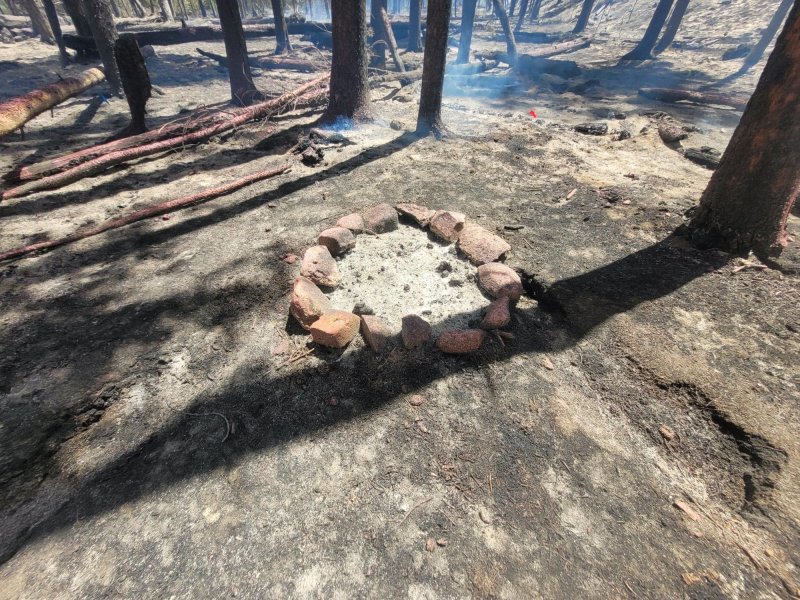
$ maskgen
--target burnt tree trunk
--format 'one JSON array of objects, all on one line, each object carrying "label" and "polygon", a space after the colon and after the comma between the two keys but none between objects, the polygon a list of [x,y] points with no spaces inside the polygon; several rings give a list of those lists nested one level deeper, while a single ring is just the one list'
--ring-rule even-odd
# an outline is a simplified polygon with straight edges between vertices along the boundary
[{"label": "burnt tree trunk", "polygon": [[138,18],[144,18],[146,15],[146,11],[144,7],[139,0],[129,0],[134,13]]},{"label": "burnt tree trunk", "polygon": [[350,120],[364,120],[369,118],[369,101],[368,70],[369,54],[367,44],[366,0],[331,0],[333,49],[331,70],[330,93],[328,106],[321,120],[325,123],[332,123],[342,118]]},{"label": "burnt tree trunk", "polygon": [[735,251],[752,250],[761,257],[777,256],[786,244],[786,225],[790,211],[800,191],[800,105],[800,4],[795,4],[779,37],[748,105],[712,178],[701,199],[698,211],[692,222],[693,227],[708,234],[713,243]]},{"label": "burnt tree trunk", "polygon": [[237,105],[244,106],[253,103],[259,95],[253,82],[248,60],[246,43],[237,0],[216,0],[218,14],[224,37],[224,43],[229,66],[229,74],[232,102]]},{"label": "burnt tree trunk", "polygon": [[427,30],[423,66],[420,103],[417,124],[417,133],[421,135],[433,134],[439,137],[444,133],[444,126],[441,119],[441,109],[447,50],[451,4],[452,0],[428,0],[427,20]]},{"label": "burnt tree trunk", "polygon": [[410,0],[409,13],[409,27],[407,51],[418,52],[422,50],[421,43],[421,10],[422,0]]},{"label": "burnt tree trunk", "polygon": [[501,24],[506,40],[507,48],[507,52],[509,59],[509,64],[514,65],[516,61],[517,51],[516,43],[513,31],[511,29],[509,19],[501,0],[493,0],[494,10]]},{"label": "burnt tree trunk", "polygon": [[758,42],[749,53],[745,59],[742,66],[736,74],[742,74],[746,72],[760,61],[770,42],[771,42],[793,4],[794,0],[782,0],[777,10]]},{"label": "burnt tree trunk", "polygon": [[41,8],[36,0],[24,0],[24,5],[27,13],[31,20],[32,26],[36,34],[40,36],[41,41],[52,44],[55,40],[49,21],[42,12]]},{"label": "burnt tree trunk", "polygon": [[675,0],[659,0],[657,7],[645,33],[642,39],[636,47],[630,52],[621,58],[622,61],[631,60],[636,60],[640,61],[649,59],[655,46],[659,35],[668,17],[673,4]]},{"label": "burnt tree trunk", "polygon": [[383,7],[380,9],[383,26],[384,38],[388,47],[397,71],[400,72],[405,72],[405,66],[399,54],[399,51],[388,14]]},{"label": "burnt tree trunk", "polygon": [[372,57],[370,64],[374,68],[386,69],[386,48],[384,28],[381,16],[381,9],[386,9],[387,4],[387,0],[371,0],[370,9],[370,23],[373,33],[373,42],[371,47]]},{"label": "burnt tree trunk", "polygon": [[51,27],[55,41],[59,50],[59,52],[62,64],[67,64],[70,60],[70,56],[65,47],[62,37],[62,33],[58,16],[53,0],[43,0],[44,10]]},{"label": "burnt tree trunk", "polygon": [[84,15],[88,22],[96,47],[104,66],[105,75],[113,94],[119,94],[121,89],[119,73],[114,54],[114,45],[117,39],[117,33],[110,5],[109,0],[82,0]]},{"label": "burnt tree trunk", "polygon": [[659,54],[671,46],[688,7],[689,0],[676,0],[673,10],[662,36],[653,50],[653,54]]},{"label": "burnt tree trunk", "polygon": [[467,64],[470,60],[470,50],[477,4],[477,0],[465,0],[462,9],[461,30],[459,42],[459,46],[456,64]]},{"label": "burnt tree trunk", "polygon": [[588,23],[595,1],[596,0],[584,0],[583,2],[581,11],[573,31],[576,34],[582,33],[585,29]]},{"label": "burnt tree trunk", "polygon": [[131,114],[131,124],[115,137],[125,137],[142,133],[147,130],[145,120],[146,104],[151,95],[151,83],[145,62],[134,34],[122,34],[115,43],[115,55],[120,74],[121,81]]},{"label": "burnt tree trunk", "polygon": [[63,0],[65,9],[71,20],[76,31],[79,36],[91,37],[92,33],[88,23],[83,13],[81,5],[78,0]]},{"label": "burnt tree trunk", "polygon": [[533,0],[533,3],[530,9],[529,19],[531,22],[535,21],[539,19],[540,10],[541,8],[542,0]]},{"label": "burnt tree trunk", "polygon": [[529,0],[522,0],[520,7],[520,10],[518,18],[517,23],[514,29],[515,32],[519,32],[524,24],[524,20],[528,11],[529,5]]},{"label": "burnt tree trunk", "polygon": [[174,15],[171,4],[170,5],[169,0],[159,0],[159,4],[161,16],[164,21],[174,21]]},{"label": "burnt tree trunk", "polygon": [[198,0],[198,7],[202,18],[205,19],[207,18],[207,14],[203,0]]},{"label": "burnt tree trunk", "polygon": [[291,43],[289,38],[288,29],[285,17],[284,10],[283,0],[271,0],[273,15],[275,23],[276,41],[276,45],[275,54],[281,54],[292,51]]}]

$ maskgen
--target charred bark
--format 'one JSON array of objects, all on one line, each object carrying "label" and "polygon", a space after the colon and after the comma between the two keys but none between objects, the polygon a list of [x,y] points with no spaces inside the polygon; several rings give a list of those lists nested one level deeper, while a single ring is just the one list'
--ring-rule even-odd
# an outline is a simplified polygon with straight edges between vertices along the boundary
[{"label": "charred bark", "polygon": [[397,71],[400,72],[405,72],[405,66],[400,56],[390,20],[385,8],[381,7],[380,12],[383,25],[383,30],[385,35],[385,39]]},{"label": "charred bark", "polygon": [[522,1],[518,18],[517,23],[514,29],[515,33],[518,33],[521,29],[524,23],[524,20],[528,11],[530,0],[522,0]]},{"label": "charred bark", "polygon": [[438,137],[444,134],[444,127],[441,117],[441,109],[446,60],[450,13],[452,0],[428,0],[427,21],[427,30],[423,66],[423,74],[419,110],[416,130],[419,135],[426,135],[432,133]]},{"label": "charred bark", "polygon": [[422,50],[421,41],[421,10],[422,0],[410,0],[409,13],[409,26],[407,50],[413,52],[418,52]]},{"label": "charred bark", "polygon": [[92,32],[88,22],[84,16],[80,2],[77,0],[63,0],[65,9],[71,20],[78,36],[89,37],[92,37]]},{"label": "charred bark", "polygon": [[659,0],[657,7],[642,39],[639,43],[633,50],[622,57],[621,61],[640,61],[650,59],[659,35],[668,17],[673,4],[675,0]]},{"label": "charred bark", "polygon": [[499,0],[492,0],[495,13],[500,21],[506,40],[507,50],[507,54],[510,60],[510,64],[514,65],[517,53],[517,49],[513,31],[511,29],[509,19],[502,2]]},{"label": "charred bark", "polygon": [[653,54],[659,54],[670,47],[676,35],[688,7],[689,0],[676,0],[673,10],[662,36],[653,50]]},{"label": "charred bark", "polygon": [[462,7],[462,11],[461,28],[458,53],[456,61],[457,64],[464,64],[470,62],[470,52],[477,2],[477,0],[464,0]]},{"label": "charred bark", "polygon": [[281,54],[292,51],[292,48],[284,12],[283,0],[271,0],[274,21],[275,25],[276,45],[275,54]]},{"label": "charred bark", "polygon": [[89,24],[96,47],[104,66],[106,78],[113,93],[118,95],[121,91],[121,86],[119,73],[114,53],[114,47],[117,37],[116,27],[108,0],[83,0],[82,4],[85,16]]},{"label": "charred bark", "polygon": [[584,31],[588,23],[592,10],[594,6],[595,0],[583,0],[582,8],[575,26],[573,30],[573,34],[579,34]]},{"label": "charred bark", "polygon": [[43,0],[44,9],[52,31],[56,43],[59,50],[62,66],[70,62],[70,56],[63,42],[62,33],[58,16],[53,0]]},{"label": "charred bark", "polygon": [[369,104],[367,30],[366,13],[366,0],[332,0],[331,4],[333,31],[333,46],[329,104],[322,118],[323,123],[332,123],[342,118],[350,120],[366,120],[370,115]]},{"label": "charred bark", "polygon": [[259,94],[253,82],[249,64],[246,44],[237,0],[216,0],[220,23],[222,27],[227,58],[232,101],[236,105],[242,106],[251,104],[258,99]]},{"label": "charred bark", "polygon": [[115,55],[120,74],[122,84],[131,114],[131,123],[115,137],[125,137],[142,133],[147,130],[145,120],[146,104],[151,95],[151,84],[144,58],[134,35],[130,34],[122,34],[115,43]]},{"label": "charred bark", "polygon": [[169,22],[174,20],[174,15],[171,4],[170,5],[169,0],[159,0],[159,4],[161,17],[164,21]]},{"label": "charred bark", "polygon": [[207,18],[207,13],[203,0],[198,0],[198,7],[202,18],[205,19]]},{"label": "charred bark", "polygon": [[759,62],[770,43],[783,22],[783,21],[793,4],[794,0],[782,0],[781,4],[757,43],[745,59],[742,66],[736,74],[739,75],[745,73]]},{"label": "charred bark", "polygon": [[702,198],[691,226],[702,233],[703,240],[736,252],[751,250],[761,257],[778,256],[786,244],[786,225],[790,211],[800,192],[800,146],[796,143],[800,136],[800,81],[800,4],[794,5],[741,120]]},{"label": "charred bark", "polygon": [[373,33],[373,41],[371,47],[372,58],[370,62],[370,66],[382,69],[386,69],[386,48],[384,27],[381,15],[381,9],[386,9],[387,4],[387,0],[371,0],[370,9],[370,23]]},{"label": "charred bark", "polygon": [[55,42],[55,38],[49,22],[43,13],[41,8],[36,0],[24,0],[24,4],[31,21],[32,26],[35,32],[39,35],[42,42],[53,44]]}]

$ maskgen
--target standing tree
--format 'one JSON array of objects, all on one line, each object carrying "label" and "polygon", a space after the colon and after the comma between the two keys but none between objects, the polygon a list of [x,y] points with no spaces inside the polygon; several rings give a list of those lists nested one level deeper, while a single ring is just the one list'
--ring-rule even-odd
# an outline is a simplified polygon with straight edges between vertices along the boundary
[{"label": "standing tree", "polygon": [[329,102],[326,111],[321,119],[323,123],[333,123],[342,118],[350,120],[364,120],[369,118],[368,53],[367,41],[366,0],[331,0],[333,49],[332,58]]},{"label": "standing tree", "polygon": [[540,10],[541,8],[542,0],[533,0],[533,4],[531,5],[529,19],[531,22],[535,21],[539,19]]},{"label": "standing tree", "polygon": [[105,75],[113,94],[119,94],[122,89],[117,65],[114,53],[114,47],[117,37],[117,33],[109,0],[83,0],[83,15],[88,22],[96,47],[104,66]]},{"label": "standing tree", "polygon": [[513,66],[516,62],[517,50],[516,43],[513,31],[511,29],[508,15],[501,0],[492,0],[495,13],[500,21],[506,39],[508,59],[510,64]]},{"label": "standing tree", "polygon": [[409,29],[407,50],[413,52],[418,52],[422,50],[421,43],[421,10],[422,0],[410,0],[409,13]]},{"label": "standing tree", "polygon": [[223,33],[227,59],[232,100],[234,104],[242,106],[250,104],[256,100],[259,95],[253,82],[249,64],[246,43],[237,0],[216,0],[218,14]]},{"label": "standing tree", "polygon": [[675,4],[662,36],[653,50],[653,54],[657,55],[669,48],[673,41],[688,7],[689,0],[676,0]]},{"label": "standing tree", "polygon": [[40,36],[41,41],[47,43],[51,44],[55,42],[55,38],[49,22],[43,13],[40,6],[36,0],[24,0],[24,6],[31,20],[32,26],[36,34]]},{"label": "standing tree", "polygon": [[736,74],[737,76],[745,73],[760,61],[770,42],[771,42],[787,14],[791,8],[794,0],[782,0],[777,10],[758,42],[752,49],[745,59],[742,66]]},{"label": "standing tree", "polygon": [[168,22],[174,20],[174,15],[171,4],[170,5],[169,0],[159,0],[160,13],[163,20]]},{"label": "standing tree", "polygon": [[475,14],[476,12],[477,0],[465,0],[462,9],[461,30],[460,35],[458,53],[456,61],[457,64],[467,64],[470,60],[470,56],[471,40],[473,32]]},{"label": "standing tree", "polygon": [[381,9],[386,9],[387,4],[387,0],[371,0],[370,7],[370,23],[373,33],[373,41],[371,49],[372,53],[372,59],[369,66],[382,69],[386,69],[386,47],[384,27],[381,15]]},{"label": "standing tree", "polygon": [[514,29],[515,33],[518,33],[521,29],[524,23],[525,18],[529,7],[529,0],[522,0],[520,7],[520,11],[518,17],[517,23]]},{"label": "standing tree", "polygon": [[691,226],[707,233],[716,244],[735,251],[752,250],[761,257],[777,256],[786,244],[786,225],[790,211],[800,192],[800,101],[800,3],[796,3],[789,17],[720,163],[702,197]]},{"label": "standing tree", "polygon": [[579,34],[584,31],[588,23],[595,1],[596,0],[584,0],[580,14],[573,31],[574,34]]},{"label": "standing tree", "polygon": [[622,57],[621,61],[633,60],[640,61],[649,59],[656,44],[659,35],[669,15],[672,5],[675,0],[659,0],[653,16],[640,43],[633,50]]},{"label": "standing tree", "polygon": [[146,104],[151,95],[151,84],[148,72],[138,44],[134,35],[127,33],[119,36],[116,41],[114,50],[122,84],[131,114],[131,123],[113,138],[117,139],[142,133],[147,131],[145,119],[146,109]]},{"label": "standing tree", "polygon": [[70,60],[70,56],[64,44],[62,37],[62,33],[58,16],[53,0],[43,0],[43,3],[46,15],[51,27],[60,55],[62,65],[68,64]]},{"label": "standing tree", "polygon": [[276,38],[276,45],[275,54],[281,54],[291,52],[292,48],[288,32],[288,28],[285,17],[284,11],[283,0],[271,0],[273,14],[275,26]]},{"label": "standing tree", "polygon": [[441,109],[447,50],[451,4],[452,0],[428,0],[427,20],[427,30],[423,66],[420,103],[417,124],[417,133],[421,135],[433,134],[439,137],[445,132],[441,117]]}]

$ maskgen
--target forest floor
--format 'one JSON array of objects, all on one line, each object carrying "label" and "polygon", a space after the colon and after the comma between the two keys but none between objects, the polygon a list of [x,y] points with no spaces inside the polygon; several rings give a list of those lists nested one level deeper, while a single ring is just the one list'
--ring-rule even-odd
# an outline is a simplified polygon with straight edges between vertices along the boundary
[{"label": "forest floor", "polygon": [[[328,152],[321,167],[294,164],[291,172],[204,204],[0,266],[0,598],[403,597],[789,598],[800,590],[800,218],[790,217],[792,240],[778,269],[693,245],[677,234],[711,175],[659,139],[657,110],[694,129],[683,145],[724,148],[740,114],[728,108],[661,104],[636,95],[645,84],[696,86],[723,78],[739,65],[718,60],[722,52],[754,37],[738,28],[752,15],[730,14],[706,0],[690,13],[679,46],[644,66],[613,66],[641,32],[619,36],[627,11],[597,30],[593,46],[562,58],[577,61],[583,72],[569,81],[548,76],[507,86],[506,74],[488,75],[504,85],[448,89],[443,116],[451,133],[441,141],[413,137],[419,86],[374,90],[375,122],[344,133],[353,143]],[[282,258],[300,254],[336,218],[381,202],[409,202],[454,209],[501,233],[514,248],[507,262],[523,274],[527,292],[514,313],[512,342],[488,342],[477,355],[449,358],[430,348],[378,357],[358,337],[346,351],[306,350],[308,337],[287,318],[288,292],[299,267]],[[223,139],[114,169],[100,176],[0,205],[2,249],[49,237],[286,162],[291,136],[268,137],[281,130],[301,131],[319,116],[313,111],[246,127]],[[128,123],[123,99],[91,104],[87,93],[30,122],[24,140],[14,135],[0,142],[0,171],[32,155],[51,156],[101,139]],[[149,104],[152,123],[165,122],[183,110],[227,101],[227,74],[194,52],[195,45],[222,54],[223,43],[159,47],[149,65],[153,82],[166,92]],[[30,42],[0,46],[5,96],[52,81],[59,64],[51,46]],[[268,93],[288,90],[314,75],[264,70],[256,83]],[[572,125],[596,120],[633,134],[628,140],[581,135]],[[477,29],[476,49],[503,49],[493,24]],[[398,260],[382,263],[420,283],[435,275]],[[745,95],[755,86],[756,72],[725,89]],[[574,16],[549,20],[545,30],[564,31]],[[269,51],[273,40],[254,40],[251,51]],[[632,17],[643,28],[648,6]]]}]

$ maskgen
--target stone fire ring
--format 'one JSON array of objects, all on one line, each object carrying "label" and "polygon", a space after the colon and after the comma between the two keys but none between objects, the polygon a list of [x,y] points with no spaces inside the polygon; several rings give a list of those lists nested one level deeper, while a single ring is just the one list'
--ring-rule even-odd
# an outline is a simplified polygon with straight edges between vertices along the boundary
[{"label": "stone fire ring", "polygon": [[[478,351],[490,331],[499,338],[514,338],[511,333],[503,330],[510,325],[512,308],[523,294],[522,283],[517,273],[501,261],[512,248],[505,240],[484,228],[467,220],[464,214],[445,210],[435,210],[414,204],[402,203],[394,206],[384,203],[339,219],[336,224],[320,233],[316,245],[306,249],[302,262],[300,274],[294,281],[289,312],[311,336],[316,344],[333,348],[344,348],[353,340],[360,330],[368,346],[378,353],[383,353],[391,337],[390,330],[378,315],[360,314],[335,308],[321,288],[336,288],[341,280],[335,259],[355,247],[358,235],[385,233],[399,228],[398,214],[406,217],[422,229],[429,229],[434,236],[448,243],[455,243],[457,248],[477,269],[477,281],[480,288],[494,299],[487,308],[479,328],[445,330],[434,340],[438,349],[447,354],[464,354]],[[427,345],[432,339],[432,326],[420,316],[411,314],[402,318],[401,336],[404,347],[409,350]]]}]

